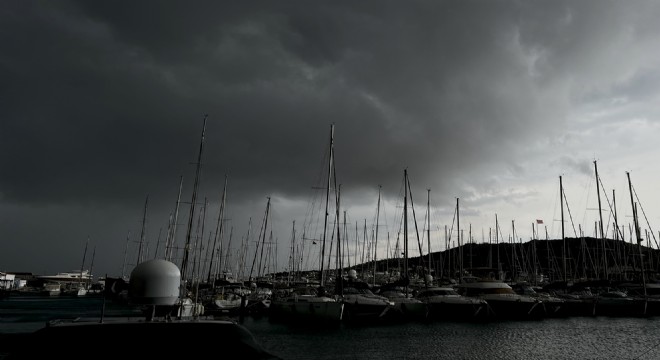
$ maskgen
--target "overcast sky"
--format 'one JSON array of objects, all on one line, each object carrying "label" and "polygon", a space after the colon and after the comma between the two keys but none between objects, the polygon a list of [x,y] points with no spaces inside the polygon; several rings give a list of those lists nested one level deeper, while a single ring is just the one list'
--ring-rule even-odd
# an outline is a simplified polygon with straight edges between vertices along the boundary
[{"label": "overcast sky", "polygon": [[[216,227],[224,179],[227,175],[225,242],[231,227],[233,249],[249,237],[249,263],[270,196],[269,227],[277,244],[278,268],[285,269],[295,222],[298,243],[308,209],[327,168],[325,161],[331,123],[335,128],[335,162],[341,190],[341,212],[346,214],[349,245],[362,240],[364,226],[372,230],[378,218],[378,258],[386,256],[386,242],[395,243],[401,220],[403,170],[408,168],[418,227],[426,228],[426,204],[430,188],[431,251],[445,250],[445,226],[454,229],[457,198],[464,239],[471,228],[475,242],[487,241],[497,215],[503,236],[529,241],[536,218],[544,221],[538,228],[552,239],[561,237],[559,186],[561,176],[573,225],[567,223],[566,236],[573,236],[573,226],[593,237],[598,208],[594,161],[598,164],[603,210],[615,199],[620,224],[627,226],[633,221],[627,171],[651,230],[660,231],[658,147],[660,102],[660,4],[656,1],[302,1],[216,1],[200,2],[122,1],[5,1],[0,13],[0,270],[48,274],[81,269],[86,240],[90,239],[84,267],[89,269],[94,250],[94,274],[119,275],[130,231],[126,273],[135,265],[143,221],[151,258],[166,236],[169,215],[175,208],[181,176],[183,184],[176,242],[184,243],[204,115],[208,113],[196,215],[207,200],[204,240]],[[612,231],[609,209],[603,212],[605,227]],[[411,242],[411,255],[419,253]]]}]

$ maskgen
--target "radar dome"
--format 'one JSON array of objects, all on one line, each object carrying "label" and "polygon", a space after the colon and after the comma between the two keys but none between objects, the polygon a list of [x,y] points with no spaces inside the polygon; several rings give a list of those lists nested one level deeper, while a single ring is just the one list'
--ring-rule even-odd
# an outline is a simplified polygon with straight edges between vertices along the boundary
[{"label": "radar dome", "polygon": [[159,305],[174,305],[178,299],[181,274],[179,268],[172,262],[160,259],[153,259],[141,263],[136,266],[131,273],[128,290],[129,302],[136,304]]}]

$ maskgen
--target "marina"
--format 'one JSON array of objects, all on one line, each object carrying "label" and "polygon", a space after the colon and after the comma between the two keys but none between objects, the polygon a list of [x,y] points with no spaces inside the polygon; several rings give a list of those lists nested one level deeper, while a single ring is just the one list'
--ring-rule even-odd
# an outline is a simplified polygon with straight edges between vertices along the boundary
[{"label": "marina", "polygon": [[409,1],[322,1],[314,7],[304,1],[208,2],[194,6],[180,2],[103,3],[10,1],[0,10],[3,81],[0,111],[0,170],[0,360],[113,357],[197,359],[234,357],[239,360],[560,359],[660,360],[660,295],[659,168],[660,101],[660,1]]}]

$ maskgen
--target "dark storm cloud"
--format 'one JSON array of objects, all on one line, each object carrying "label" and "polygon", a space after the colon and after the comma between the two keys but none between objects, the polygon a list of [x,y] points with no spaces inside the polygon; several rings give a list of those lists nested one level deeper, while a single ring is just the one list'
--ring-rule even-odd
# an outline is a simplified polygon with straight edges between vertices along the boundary
[{"label": "dark storm cloud", "polygon": [[[644,82],[636,72],[644,53],[636,46],[627,46],[635,60],[629,69],[613,71],[621,57],[610,44],[651,40],[657,33],[657,5],[644,2],[443,1],[227,2],[14,2],[0,9],[0,64],[2,71],[0,123],[0,191],[4,204],[41,207],[51,205],[87,206],[104,214],[109,203],[137,218],[147,193],[163,221],[175,202],[179,176],[184,176],[185,192],[190,192],[204,113],[209,114],[203,163],[202,192],[217,204],[224,175],[228,174],[232,200],[237,204],[260,204],[267,194],[303,200],[320,168],[331,122],[336,124],[337,171],[348,198],[370,204],[378,183],[389,197],[398,194],[403,168],[408,167],[417,186],[485,199],[497,196],[475,190],[494,181],[490,175],[472,177],[464,173],[496,162],[505,164],[512,173],[525,171],[515,167],[536,134],[551,137],[560,132],[573,103],[614,91],[602,75],[611,73],[619,87],[657,88],[658,81]],[[121,223],[113,234],[126,232]]]},{"label": "dark storm cloud", "polygon": [[[220,157],[211,157],[207,171],[221,174],[229,169],[234,177],[250,179],[253,171],[274,176],[263,178],[271,184],[282,169],[296,175],[314,159],[307,154],[322,149],[314,144],[325,139],[327,124],[336,121],[338,154],[347,159],[339,165],[359,187],[364,176],[367,186],[412,163],[458,167],[484,158],[482,148],[506,149],[510,138],[535,128],[535,123],[550,119],[528,107],[535,100],[534,85],[521,71],[521,60],[510,50],[522,9],[511,3],[419,3],[402,9],[389,2],[376,11],[340,3],[302,9],[290,3],[279,8],[228,6],[222,3],[196,7],[143,2],[127,3],[36,6],[19,5],[12,20],[25,38],[16,38],[9,53],[18,55],[10,84],[18,101],[10,101],[10,123],[19,123],[20,141],[32,147],[25,155],[56,157],[45,161],[16,161],[22,177],[36,169],[26,164],[45,164],[35,179],[54,172],[90,183],[117,182],[116,174],[152,173],[161,176],[182,164],[192,151],[182,154],[200,126],[200,113],[211,113],[208,139]],[[52,180],[48,182],[68,197],[67,185]],[[27,184],[31,190],[20,194],[34,194],[35,184]],[[75,188],[84,192],[85,186],[74,181]],[[372,163],[370,171],[362,171],[365,163]],[[293,192],[300,183],[289,185]],[[277,188],[290,182],[284,179]]]}]

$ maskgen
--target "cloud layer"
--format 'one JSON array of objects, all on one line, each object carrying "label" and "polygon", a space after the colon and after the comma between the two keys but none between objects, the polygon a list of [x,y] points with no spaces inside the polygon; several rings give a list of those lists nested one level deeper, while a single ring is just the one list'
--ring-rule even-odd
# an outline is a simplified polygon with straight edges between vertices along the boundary
[{"label": "cloud layer", "polygon": [[[641,190],[650,197],[656,189],[643,187],[658,173],[644,165],[656,158],[657,102],[660,81],[658,44],[660,5],[651,1],[552,1],[425,1],[321,2],[311,6],[306,1],[164,3],[155,1],[102,3],[74,2],[13,2],[0,9],[0,65],[3,80],[0,86],[0,215],[0,234],[7,249],[0,256],[0,270],[54,272],[78,268],[87,235],[97,247],[99,272],[117,272],[127,232],[140,233],[145,198],[149,196],[147,232],[152,252],[176,202],[180,175],[184,178],[183,202],[190,200],[204,113],[208,118],[198,200],[208,199],[208,219],[216,217],[225,174],[228,178],[227,210],[238,239],[247,235],[247,222],[260,223],[267,197],[271,197],[281,268],[286,261],[293,219],[302,222],[311,187],[324,175],[324,158],[331,124],[335,124],[335,150],[338,181],[342,184],[342,202],[353,223],[373,220],[379,184],[390,215],[397,213],[404,167],[409,170],[417,206],[425,206],[426,189],[431,189],[439,248],[443,234],[438,228],[451,222],[456,198],[460,198],[466,220],[481,229],[493,226],[495,212],[503,213],[507,222],[515,218],[525,224],[545,215],[550,220],[560,175],[590,177],[595,158],[604,161],[602,176],[617,187],[621,203],[626,199],[625,171],[634,169]],[[396,219],[384,219],[396,232]]]}]

